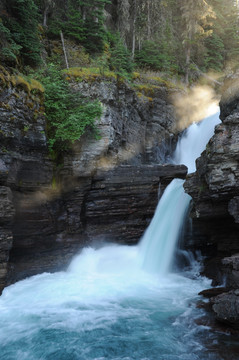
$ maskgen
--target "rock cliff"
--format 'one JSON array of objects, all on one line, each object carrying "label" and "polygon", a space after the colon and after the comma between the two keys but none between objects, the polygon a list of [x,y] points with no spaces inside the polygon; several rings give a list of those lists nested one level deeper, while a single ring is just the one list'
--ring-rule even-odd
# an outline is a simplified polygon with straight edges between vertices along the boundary
[{"label": "rock cliff", "polygon": [[104,108],[103,115],[98,124],[101,140],[96,140],[87,134],[81,138],[65,156],[60,167],[57,167],[49,157],[47,145],[46,132],[42,94],[33,93],[23,88],[10,85],[2,87],[0,97],[0,195],[1,199],[0,220],[0,291],[6,285],[30,275],[45,271],[54,271],[65,268],[74,254],[84,245],[95,239],[128,243],[134,243],[138,241],[153,214],[158,198],[158,186],[164,187],[173,177],[186,177],[186,166],[160,166],[155,163],[164,163],[170,149],[174,135],[173,130],[174,118],[172,105],[170,101],[170,90],[165,87],[156,90],[153,99],[137,95],[136,91],[126,85],[113,82],[107,83],[100,81],[90,84],[84,81],[72,83],[73,89],[85,96],[100,99]]},{"label": "rock cliff", "polygon": [[220,103],[222,123],[216,126],[215,134],[209,142],[206,149],[196,163],[198,169],[195,173],[188,176],[185,185],[186,191],[192,196],[194,206],[192,214],[195,232],[200,235],[200,240],[198,243],[195,235],[196,243],[206,257],[204,273],[213,279],[213,285],[219,285],[224,283],[231,292],[219,295],[212,299],[213,309],[216,315],[217,319],[230,325],[236,327],[238,323],[238,316],[239,312],[238,303],[239,299],[238,294],[239,283],[238,256],[234,256],[239,252],[239,243],[238,239],[239,227],[239,151],[239,99],[238,92],[231,92],[231,88],[224,93]]}]

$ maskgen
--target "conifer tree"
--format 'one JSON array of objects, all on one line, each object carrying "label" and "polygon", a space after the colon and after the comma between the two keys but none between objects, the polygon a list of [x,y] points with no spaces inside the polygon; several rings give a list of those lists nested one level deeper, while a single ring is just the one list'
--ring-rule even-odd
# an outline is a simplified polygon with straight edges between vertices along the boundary
[{"label": "conifer tree", "polygon": [[185,23],[184,31],[183,36],[184,37],[183,41],[185,49],[185,82],[187,86],[189,82],[189,76],[191,60],[192,52],[192,47],[196,45],[196,41],[199,41],[201,37],[209,36],[212,31],[210,30],[204,30],[208,24],[208,19],[216,16],[212,9],[205,0],[182,0],[181,10],[182,12],[182,18],[184,19]]},{"label": "conifer tree", "polygon": [[8,28],[11,33],[11,37],[14,42],[19,46],[21,56],[25,64],[34,66],[40,63],[41,60],[40,55],[40,43],[38,35],[38,9],[32,0],[10,0],[6,2],[6,12],[3,17],[3,24]]},{"label": "conifer tree", "polygon": [[117,80],[122,77],[126,77],[125,78],[129,77],[129,75],[133,70],[133,64],[130,53],[125,46],[119,34],[117,34],[112,36],[110,40],[111,44],[110,53],[110,64],[112,68],[115,72],[117,76]]},{"label": "conifer tree", "polygon": [[[209,43],[207,43],[208,52],[210,53],[212,47],[216,48],[219,41],[223,44],[223,53],[221,50],[222,63],[225,67],[228,62],[238,62],[239,58],[239,33],[238,35],[239,20],[238,16],[239,14],[239,10],[234,0],[209,0],[211,5],[215,11],[216,17],[213,21],[212,29],[215,35],[214,39],[210,39]],[[216,40],[217,44],[213,41]],[[217,56],[217,53],[214,54]]]}]

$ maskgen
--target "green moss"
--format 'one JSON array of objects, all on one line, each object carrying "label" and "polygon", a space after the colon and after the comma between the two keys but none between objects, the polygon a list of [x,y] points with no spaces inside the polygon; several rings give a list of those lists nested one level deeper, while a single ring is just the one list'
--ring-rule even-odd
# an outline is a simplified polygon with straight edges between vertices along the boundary
[{"label": "green moss", "polygon": [[29,126],[24,126],[23,131],[25,133],[27,133],[29,130]]},{"label": "green moss", "polygon": [[100,68],[79,67],[75,67],[62,71],[65,76],[65,80],[70,81],[74,80],[79,81],[95,82],[104,79],[115,79],[117,78],[116,74],[112,71],[104,71],[104,73],[101,72]]},{"label": "green moss", "polygon": [[[29,79],[25,77],[20,75],[16,75],[14,80],[15,80],[16,87],[20,87],[30,95],[30,93],[36,94],[35,93],[39,94],[43,94],[44,92],[44,88],[40,82],[34,79]],[[13,81],[12,82],[13,84]]]},{"label": "green moss", "polygon": [[[36,94],[41,97],[43,96],[44,92],[44,88],[40,82],[34,79],[26,77],[21,74],[15,75],[10,75],[10,74],[4,67],[0,65],[0,86],[4,87],[8,87],[19,88],[25,91],[29,96],[32,95]],[[12,94],[17,98],[21,97],[17,93]]]},{"label": "green moss", "polygon": [[56,190],[57,188],[57,182],[56,177],[57,176],[53,175],[52,180],[52,184],[51,185],[53,190]]}]

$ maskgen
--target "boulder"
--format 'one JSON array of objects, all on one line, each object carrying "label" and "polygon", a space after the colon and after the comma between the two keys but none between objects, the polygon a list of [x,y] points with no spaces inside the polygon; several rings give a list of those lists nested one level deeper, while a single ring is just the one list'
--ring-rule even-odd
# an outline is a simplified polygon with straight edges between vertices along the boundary
[{"label": "boulder", "polygon": [[225,324],[230,326],[235,329],[239,329],[239,289],[226,293],[223,293],[211,299],[212,308],[217,320]]}]

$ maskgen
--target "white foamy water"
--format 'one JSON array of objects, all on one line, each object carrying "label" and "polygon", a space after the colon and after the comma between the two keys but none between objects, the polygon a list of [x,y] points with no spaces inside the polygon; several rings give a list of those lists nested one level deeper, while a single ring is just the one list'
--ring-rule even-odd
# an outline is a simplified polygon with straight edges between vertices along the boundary
[{"label": "white foamy water", "polygon": [[204,121],[197,123],[192,124],[185,132],[183,137],[178,141],[176,149],[174,156],[174,162],[177,164],[183,164],[187,166],[189,173],[194,172],[196,169],[195,160],[198,158],[205,148],[207,143],[213,135],[215,126],[221,122],[219,118],[219,112],[218,112],[206,118]]},{"label": "white foamy water", "polygon": [[36,360],[43,359],[140,359],[180,359],[184,353],[185,359],[189,359],[187,352],[189,348],[193,355],[189,360],[197,359],[196,353],[203,348],[197,340],[197,351],[192,348],[192,344],[187,344],[188,340],[192,335],[192,323],[189,313],[193,310],[189,306],[197,296],[198,291],[208,286],[208,282],[205,278],[195,281],[173,273],[163,278],[142,271],[138,259],[138,247],[108,245],[100,249],[87,248],[73,260],[67,272],[61,272],[53,274],[41,274],[19,282],[5,289],[0,301],[0,312],[1,316],[0,331],[0,348],[2,359]]},{"label": "white foamy water", "polygon": [[196,266],[185,274],[172,274],[168,272],[174,246],[182,225],[182,221],[189,198],[183,191],[182,180],[176,180],[166,191],[157,209],[154,219],[145,235],[148,240],[139,246],[123,246],[111,244],[98,249],[86,248],[74,258],[67,271],[50,274],[46,273],[26,279],[6,288],[0,299],[0,358],[6,360],[162,360],[219,360],[223,359],[215,352],[209,353],[203,344],[203,337],[210,337],[209,328],[196,325],[194,320],[201,316],[202,310],[196,309],[195,302],[199,299],[197,292],[209,286],[209,280],[199,277]]},{"label": "white foamy water", "polygon": [[[141,242],[142,267],[147,271],[156,272],[162,276],[169,271],[175,247],[185,220],[191,197],[184,192],[183,184],[184,180],[178,179],[174,179],[165,190],[163,195],[160,200],[150,225],[146,231]],[[196,124],[193,124],[187,129],[185,134],[178,142],[173,161],[177,164],[183,164],[187,166],[189,172],[195,171],[195,160],[205,148],[209,140],[213,136],[215,125],[220,124],[219,113],[217,113]]]},{"label": "white foamy water", "polygon": [[141,242],[142,264],[143,268],[147,271],[157,272],[161,277],[168,273],[177,241],[180,234],[191,198],[191,197],[184,192],[183,186],[184,180],[178,179],[174,179],[166,189],[158,205],[150,225],[146,231]]}]

